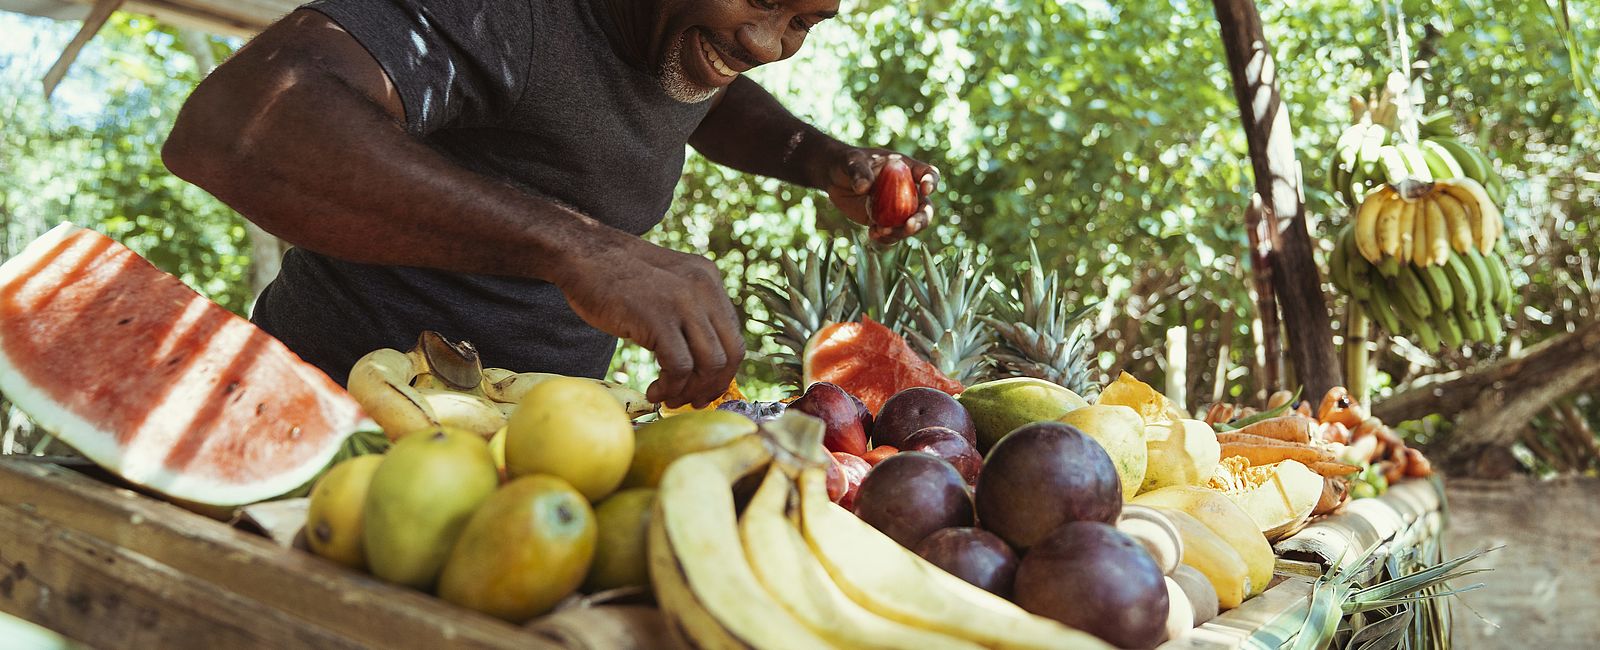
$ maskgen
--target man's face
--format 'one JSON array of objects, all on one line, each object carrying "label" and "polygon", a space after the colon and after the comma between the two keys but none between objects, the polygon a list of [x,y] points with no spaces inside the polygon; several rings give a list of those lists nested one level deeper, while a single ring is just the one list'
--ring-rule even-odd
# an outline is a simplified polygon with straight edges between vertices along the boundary
[{"label": "man's face", "polygon": [[657,75],[669,95],[678,101],[696,103],[708,99],[746,70],[792,56],[799,50],[809,30],[818,23],[837,14],[840,0],[666,0],[666,31],[660,41],[666,49],[658,59],[661,63]]}]

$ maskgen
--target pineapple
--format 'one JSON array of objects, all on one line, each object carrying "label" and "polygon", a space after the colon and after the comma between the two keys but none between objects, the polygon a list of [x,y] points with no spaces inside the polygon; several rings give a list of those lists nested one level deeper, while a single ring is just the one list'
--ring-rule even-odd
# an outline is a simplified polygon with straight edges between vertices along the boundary
[{"label": "pineapple", "polygon": [[764,322],[773,332],[773,340],[788,350],[777,357],[779,368],[798,385],[802,372],[802,358],[806,344],[816,332],[829,323],[841,321],[856,309],[846,285],[847,270],[842,260],[835,254],[832,240],[825,240],[814,250],[800,249],[805,258],[798,261],[793,256],[794,249],[786,249],[779,258],[783,273],[783,287],[759,281],[753,288],[767,309],[768,315]]},{"label": "pineapple", "polygon": [[920,247],[923,260],[920,278],[908,278],[904,285],[909,291],[900,292],[906,297],[909,316],[903,334],[915,349],[946,375],[966,385],[979,381],[984,370],[985,353],[991,346],[992,334],[980,319],[979,311],[988,300],[991,289],[986,263],[978,263],[969,248],[953,259],[953,269],[944,269],[925,245]]},{"label": "pineapple", "polygon": [[886,251],[878,249],[862,234],[853,239],[854,260],[849,277],[854,304],[846,320],[858,321],[863,317],[869,317],[890,329],[899,332],[905,317],[902,297],[906,291],[905,276],[900,271],[905,262],[904,247],[895,247]]},{"label": "pineapple", "polygon": [[1044,273],[1035,247],[1030,244],[1030,268],[1016,279],[1014,290],[997,296],[994,302],[994,314],[981,317],[995,332],[1000,341],[989,356],[993,377],[1028,376],[1042,378],[1086,396],[1094,389],[1090,374],[1093,351],[1084,318],[1093,305],[1072,312],[1062,303],[1058,275],[1054,272]]}]

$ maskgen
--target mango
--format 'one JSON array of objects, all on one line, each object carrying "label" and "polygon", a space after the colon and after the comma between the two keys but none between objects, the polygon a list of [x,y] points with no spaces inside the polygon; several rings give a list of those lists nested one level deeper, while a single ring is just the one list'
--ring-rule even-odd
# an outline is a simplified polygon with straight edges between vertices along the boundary
[{"label": "mango", "polygon": [[451,550],[475,510],[493,493],[499,481],[488,443],[478,434],[446,428],[411,434],[397,441],[375,470],[363,507],[363,546],[371,573],[384,580],[421,589],[429,588],[435,581]]},{"label": "mango", "polygon": [[598,534],[594,558],[582,589],[589,593],[630,586],[649,586],[646,539],[651,508],[655,500],[656,490],[649,488],[632,488],[616,492],[595,507]]},{"label": "mango", "polygon": [[1057,420],[1078,429],[1097,441],[1110,455],[1115,465],[1121,482],[1123,500],[1128,500],[1138,493],[1144,482],[1148,460],[1148,451],[1145,438],[1145,422],[1133,408],[1117,405],[1094,405],[1073,410]]},{"label": "mango", "polygon": [[363,547],[363,510],[372,477],[385,456],[373,454],[355,457],[335,465],[317,481],[310,495],[304,532],[308,546],[313,553],[350,568],[360,570],[366,567],[366,559]]},{"label": "mango", "polygon": [[1181,419],[1153,423],[1146,426],[1145,436],[1148,453],[1147,467],[1141,492],[1179,485],[1204,485],[1214,474],[1220,460],[1220,447],[1215,432],[1210,425],[1198,420]]},{"label": "mango", "polygon": [[1026,424],[1041,421],[1055,421],[1070,411],[1087,406],[1087,401],[1072,391],[1046,380],[1029,377],[1015,377],[979,383],[968,388],[956,399],[971,416],[977,431],[978,449],[984,454],[1005,435]]},{"label": "mango", "polygon": [[446,601],[519,624],[548,611],[579,586],[588,571],[595,553],[596,517],[586,497],[561,478],[547,475],[532,475],[515,479],[492,494],[473,515],[450,554],[439,581],[439,596]]},{"label": "mango", "polygon": [[622,483],[623,488],[645,487],[656,488],[668,465],[682,456],[722,446],[733,440],[756,432],[757,426],[752,420],[736,413],[718,410],[690,412],[643,425],[634,432],[635,447],[633,457]]},{"label": "mango", "polygon": [[632,423],[621,403],[599,383],[584,379],[563,377],[547,380],[536,385],[523,396],[507,422],[505,453],[507,476],[512,479],[534,474],[549,474],[565,480],[593,503],[617,490],[629,468],[634,454],[634,435]]},{"label": "mango", "polygon": [[1203,575],[1215,593],[1217,601],[1222,609],[1230,609],[1236,607],[1261,587],[1256,585],[1245,561],[1235,549],[1203,523],[1182,511],[1158,508],[1176,527],[1183,541],[1182,566],[1191,567]]},{"label": "mango", "polygon": [[1133,499],[1132,503],[1184,512],[1202,523],[1236,550],[1247,566],[1253,594],[1265,589],[1272,579],[1276,558],[1269,543],[1249,514],[1222,492],[1203,487],[1189,486],[1173,486],[1141,494]]}]

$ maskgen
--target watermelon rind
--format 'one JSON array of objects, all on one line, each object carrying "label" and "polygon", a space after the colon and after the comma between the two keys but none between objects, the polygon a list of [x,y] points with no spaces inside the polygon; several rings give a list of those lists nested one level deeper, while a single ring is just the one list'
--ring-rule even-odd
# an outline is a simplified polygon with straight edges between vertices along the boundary
[{"label": "watermelon rind", "polygon": [[[179,499],[207,505],[229,506],[251,503],[282,495],[308,482],[329,464],[345,439],[353,432],[376,427],[347,394],[318,370],[302,362],[280,342],[269,337],[269,344],[278,348],[265,353],[290,355],[295,361],[291,365],[306,390],[314,391],[319,408],[336,432],[291,465],[265,477],[259,477],[246,482],[229,482],[201,472],[175,472],[164,467],[162,450],[135,444],[133,449],[119,442],[115,432],[105,430],[52,399],[40,385],[43,377],[27,377],[15,361],[4,335],[0,330],[0,389],[13,403],[32,418],[36,424],[101,467],[137,485]],[[20,274],[34,268],[45,254],[54,250],[82,229],[69,223],[62,223],[34,241],[16,256],[0,264],[0,289],[25,280]],[[236,315],[222,328],[237,333],[254,326]],[[231,435],[248,435],[248,432],[226,432]],[[138,377],[128,377],[127,381],[138,382]]]}]

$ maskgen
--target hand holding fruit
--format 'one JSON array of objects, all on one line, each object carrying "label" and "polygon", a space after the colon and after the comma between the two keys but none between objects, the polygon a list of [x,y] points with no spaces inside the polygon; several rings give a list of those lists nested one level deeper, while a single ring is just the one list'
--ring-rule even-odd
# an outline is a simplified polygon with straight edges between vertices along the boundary
[{"label": "hand holding fruit", "polygon": [[607,333],[633,341],[656,354],[662,375],[647,389],[648,400],[674,407],[689,404],[702,407],[724,393],[745,355],[741,322],[733,307],[719,271],[707,258],[669,250],[619,232],[615,240],[595,244],[592,254],[578,256],[567,272],[554,281],[578,315],[591,325]]},{"label": "hand holding fruit", "polygon": [[917,233],[931,222],[934,210],[928,199],[939,183],[939,171],[930,165],[885,149],[849,148],[834,158],[827,173],[825,187],[831,201],[852,221],[868,226],[871,239],[881,244],[891,244]]}]

